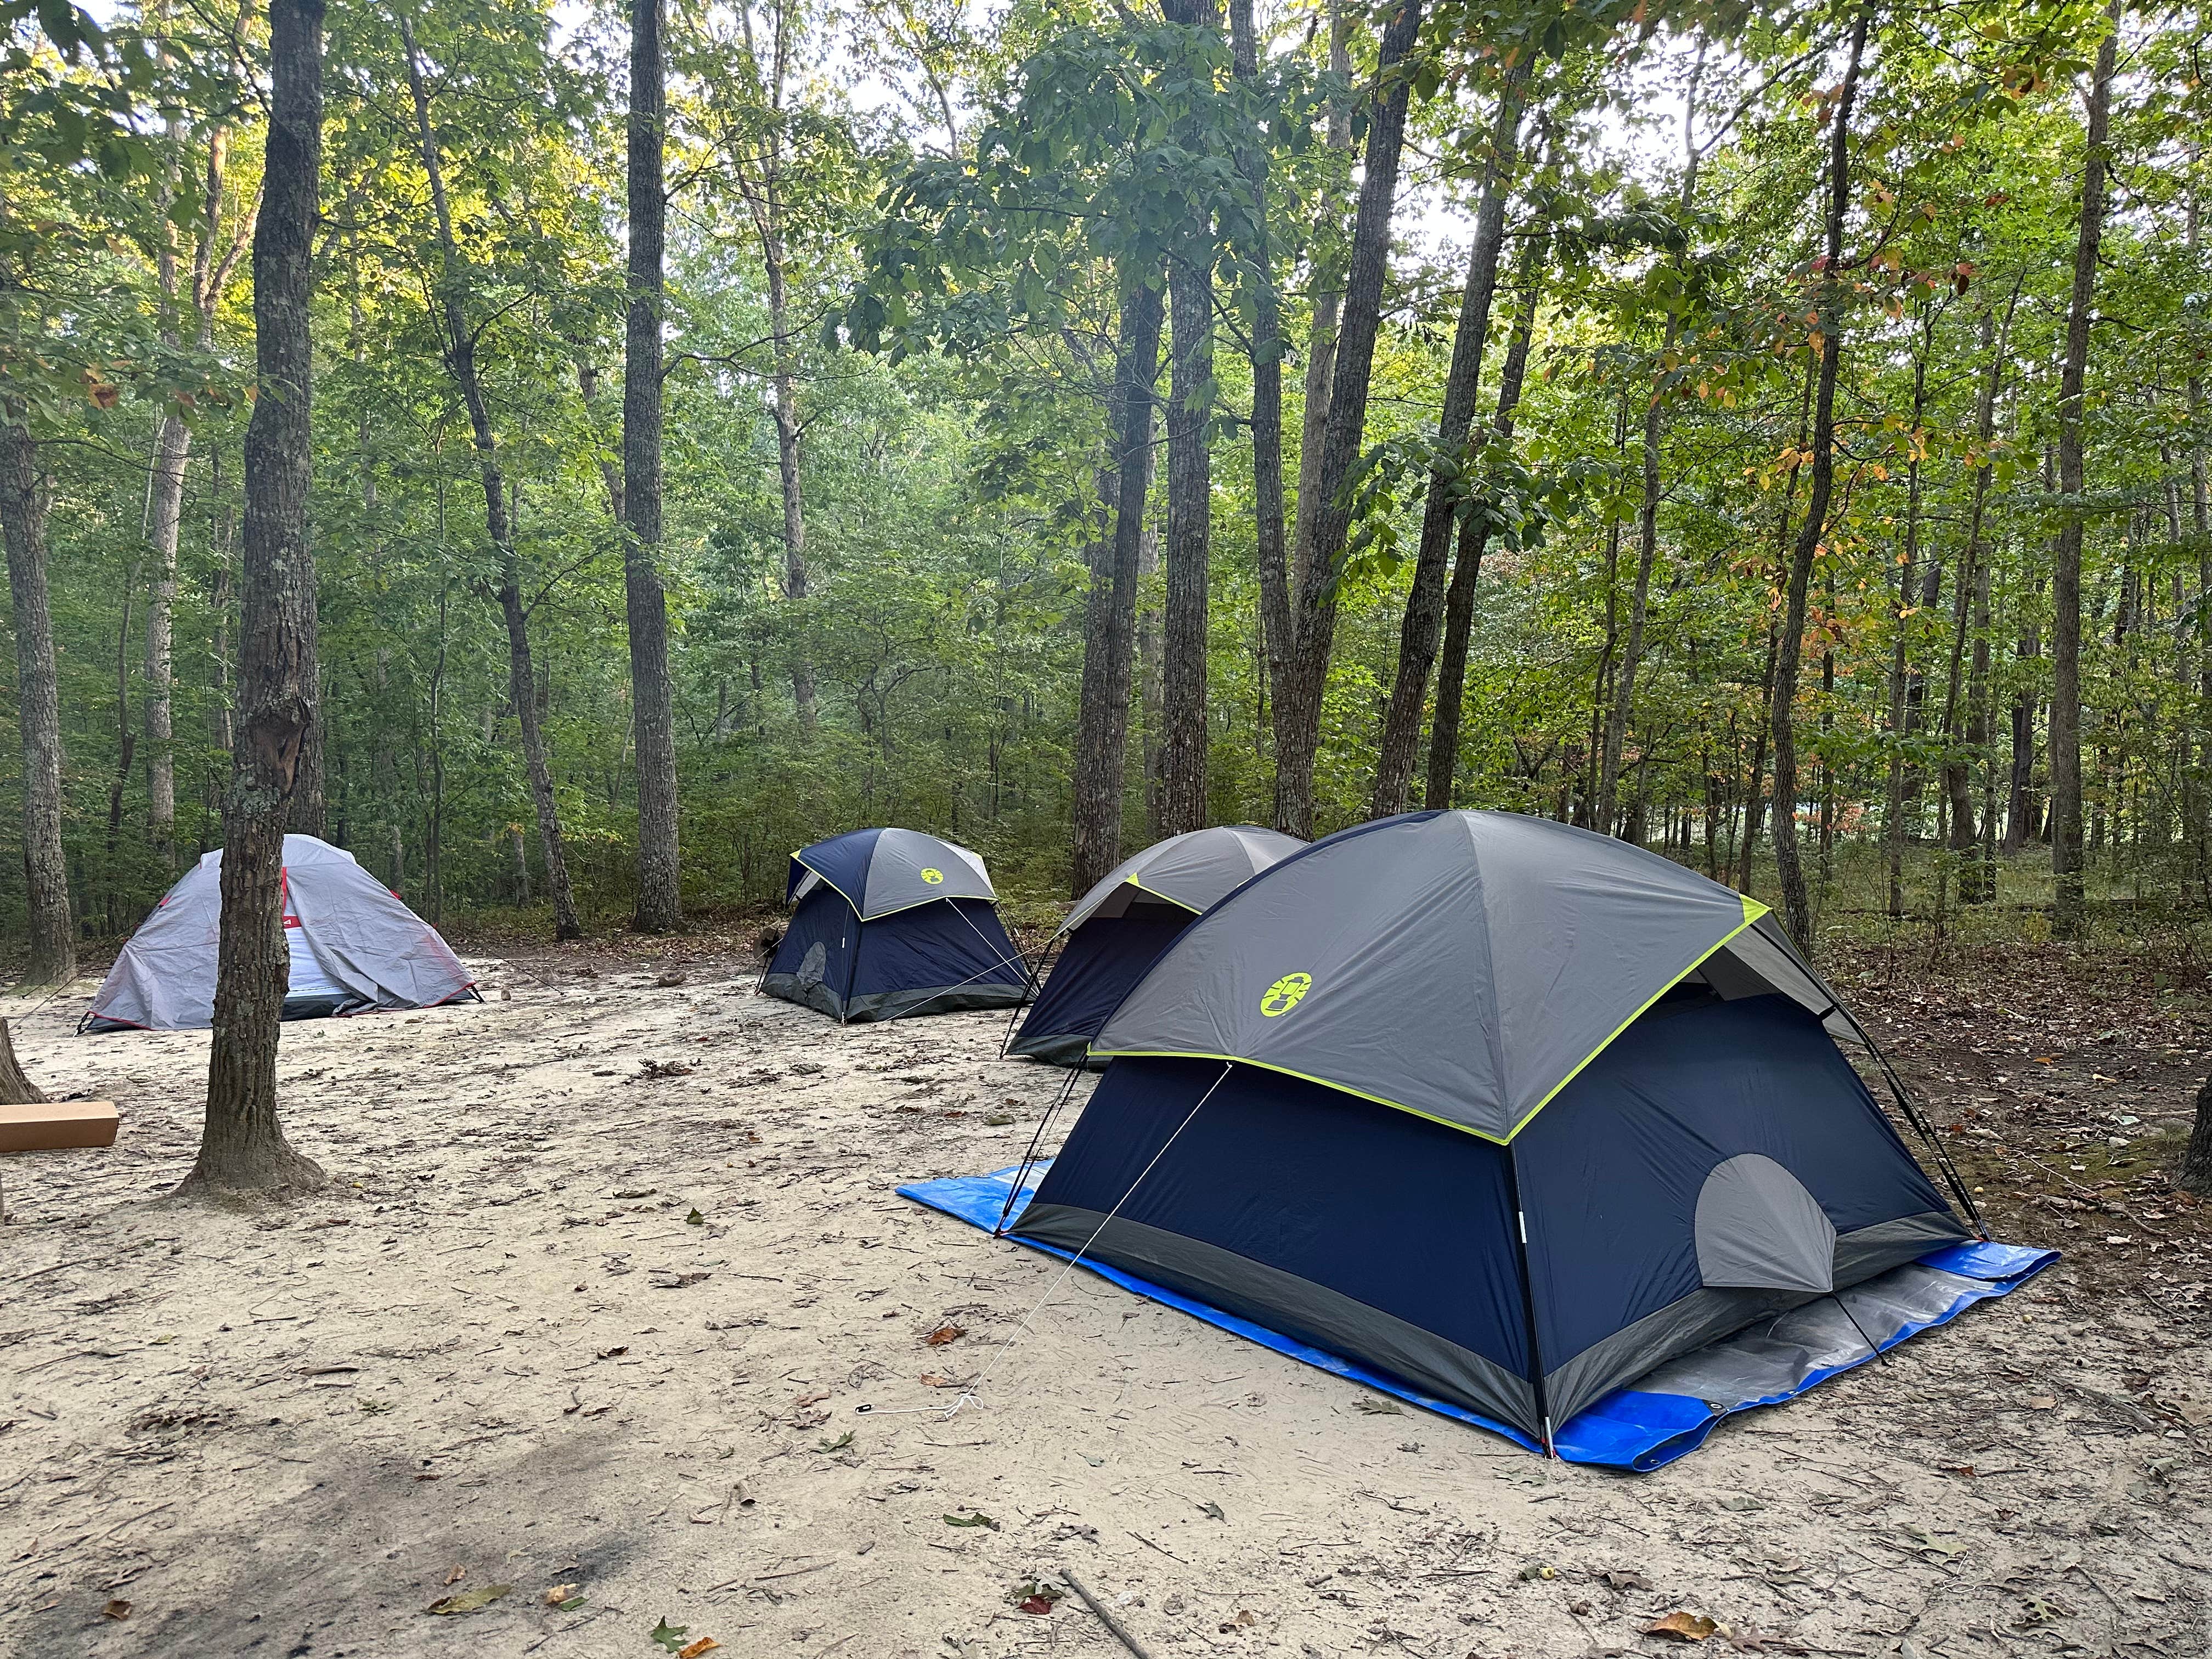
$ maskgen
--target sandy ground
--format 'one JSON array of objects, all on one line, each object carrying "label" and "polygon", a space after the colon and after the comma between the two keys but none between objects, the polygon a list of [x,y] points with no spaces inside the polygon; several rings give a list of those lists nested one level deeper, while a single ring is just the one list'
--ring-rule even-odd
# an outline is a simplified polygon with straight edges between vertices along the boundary
[{"label": "sandy ground", "polygon": [[[3,1171],[17,1224],[0,1235],[0,1655],[21,1656],[652,1655],[710,1636],[729,1654],[974,1658],[1122,1651],[1079,1601],[1025,1613],[1024,1589],[1071,1567],[1153,1655],[1405,1653],[1419,1659],[1680,1650],[1646,1628],[1676,1611],[1719,1621],[1705,1646],[1793,1654],[1942,1656],[2212,1652],[2212,1540],[2206,1538],[2212,1356],[2200,1318],[2124,1275],[2084,1274],[2100,1244],[2076,1229],[2069,1265],[1794,1404],[1734,1419],[1698,1455],[1634,1478],[1558,1466],[1453,1422],[1374,1405],[1360,1390],[1078,1273],[1005,1359],[982,1409],[951,1419],[855,1413],[927,1404],[991,1362],[1057,1267],[896,1198],[898,1182],[1012,1164],[1062,1073],[994,1057],[1001,1017],[969,1013],[846,1029],[755,994],[743,963],[549,955],[491,966],[488,1005],[288,1027],[283,1043],[283,1107],[292,1139],[334,1176],[328,1194],[280,1211],[242,1212],[164,1201],[195,1148],[206,1034],[68,1035],[78,1002],[54,1002],[18,1024],[18,1050],[48,1089],[118,1099],[125,1126],[116,1150],[10,1159]],[[2173,1250],[2164,1271],[2202,1285],[2202,1256]]]}]

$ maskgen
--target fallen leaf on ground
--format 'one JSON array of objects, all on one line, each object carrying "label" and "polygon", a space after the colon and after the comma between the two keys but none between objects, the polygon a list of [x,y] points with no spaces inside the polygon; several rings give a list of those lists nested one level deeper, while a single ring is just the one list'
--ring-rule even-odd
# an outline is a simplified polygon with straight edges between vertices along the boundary
[{"label": "fallen leaf on ground", "polygon": [[425,1610],[431,1614],[453,1615],[475,1612],[512,1593],[514,1587],[510,1584],[489,1584],[441,1599]]},{"label": "fallen leaf on ground", "polygon": [[567,1583],[550,1587],[543,1592],[543,1599],[545,1604],[556,1607],[578,1597],[579,1584]]},{"label": "fallen leaf on ground", "polygon": [[1608,1586],[1618,1593],[1632,1590],[1649,1590],[1651,1587],[1650,1583],[1639,1574],[1632,1571],[1607,1570],[1601,1576]]},{"label": "fallen leaf on ground", "polygon": [[625,1355],[629,1351],[627,1344],[611,1347],[597,1352],[595,1358],[603,1360]]},{"label": "fallen leaf on ground", "polygon": [[459,1582],[465,1575],[466,1570],[465,1565],[457,1565],[451,1568],[442,1582],[447,1587]]},{"label": "fallen leaf on ground", "polygon": [[992,1530],[1000,1530],[1000,1524],[980,1510],[975,1510],[964,1516],[947,1514],[943,1516],[945,1522],[950,1526],[967,1528],[987,1528]]},{"label": "fallen leaf on ground", "polygon": [[685,1218],[686,1225],[702,1226],[706,1224],[704,1215],[695,1206]]},{"label": "fallen leaf on ground", "polygon": [[1644,1634],[1659,1636],[1686,1643],[1706,1641],[1719,1629],[1717,1620],[1678,1610],[1670,1613],[1645,1629]]},{"label": "fallen leaf on ground", "polygon": [[688,1627],[670,1626],[663,1616],[650,1634],[650,1639],[672,1654],[679,1653],[684,1644],[684,1639],[688,1632]]},{"label": "fallen leaf on ground", "polygon": [[701,1638],[678,1650],[678,1659],[697,1659],[703,1655],[720,1649],[721,1645],[715,1638],[710,1636]]},{"label": "fallen leaf on ground", "polygon": [[926,1345],[933,1346],[940,1346],[957,1340],[966,1334],[965,1328],[951,1324],[947,1324],[939,1327],[929,1333],[924,1339]]},{"label": "fallen leaf on ground", "polygon": [[129,1618],[133,1604],[127,1600],[112,1599],[103,1607],[103,1615],[110,1620],[121,1620]]},{"label": "fallen leaf on ground", "polygon": [[1225,1513],[1218,1504],[1209,1500],[1199,1505],[1200,1511],[1218,1521],[1226,1521]]},{"label": "fallen leaf on ground", "polygon": [[848,1431],[834,1440],[826,1439],[817,1443],[817,1451],[826,1454],[836,1452],[850,1446],[854,1437],[853,1431]]},{"label": "fallen leaf on ground", "polygon": [[1370,1396],[1359,1396],[1355,1399],[1355,1407],[1365,1414],[1404,1414],[1403,1406],[1393,1400]]},{"label": "fallen leaf on ground", "polygon": [[2040,1412],[2053,1409],[2057,1402],[2054,1396],[2045,1395],[2028,1397],[2024,1402],[2029,1410]]}]

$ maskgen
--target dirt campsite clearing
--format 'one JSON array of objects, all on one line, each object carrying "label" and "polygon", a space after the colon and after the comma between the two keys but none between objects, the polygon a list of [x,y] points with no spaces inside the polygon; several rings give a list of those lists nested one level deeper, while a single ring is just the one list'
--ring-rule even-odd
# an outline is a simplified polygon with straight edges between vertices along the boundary
[{"label": "dirt campsite clearing", "polygon": [[[1947,1004],[1876,963],[1853,977],[1948,1118],[2003,1236],[2069,1249],[2051,1273],[1780,1408],[1741,1414],[1683,1462],[1640,1477],[1570,1468],[1366,1392],[1077,1272],[1015,1341],[1059,1265],[897,1198],[899,1182],[1013,1164],[1064,1073],[995,1056],[1004,1015],[967,1013],[846,1028],[751,992],[758,964],[698,946],[672,952],[560,951],[482,961],[487,1004],[288,1026],[281,1063],[289,1133],[333,1178],[328,1192],[281,1210],[234,1212],[165,1201],[195,1149],[207,1034],[68,1035],[80,998],[16,1018],[24,1063],[47,1090],[116,1099],[125,1127],[114,1150],[13,1159],[1,1168],[15,1224],[0,1235],[0,1655],[263,1656],[740,1654],[975,1659],[1127,1650],[1065,1583],[1070,1571],[1148,1653],[1524,1656],[1711,1649],[1837,1656],[2200,1655],[2212,1649],[2212,1350],[2205,1324],[2206,1211],[2160,1199],[2125,1150],[2181,1112],[2209,1042],[2178,1012],[2171,1031],[2027,987],[2017,972],[1944,976],[1949,1001],[2013,998],[2002,1042],[1967,1042]],[[945,1420],[929,1407],[997,1362],[979,1407]]]}]

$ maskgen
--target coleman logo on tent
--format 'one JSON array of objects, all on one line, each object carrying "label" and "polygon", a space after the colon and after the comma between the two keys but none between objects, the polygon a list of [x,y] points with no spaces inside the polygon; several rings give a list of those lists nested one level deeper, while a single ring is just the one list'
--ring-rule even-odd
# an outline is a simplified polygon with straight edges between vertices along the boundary
[{"label": "coleman logo on tent", "polygon": [[1268,988],[1261,999],[1261,1012],[1263,1017],[1273,1018],[1285,1014],[1297,1006],[1311,988],[1313,982],[1311,975],[1304,972],[1296,972],[1279,977]]},{"label": "coleman logo on tent", "polygon": [[925,867],[920,872],[922,881],[931,884],[938,884],[943,883],[944,878],[942,871],[933,867]]}]

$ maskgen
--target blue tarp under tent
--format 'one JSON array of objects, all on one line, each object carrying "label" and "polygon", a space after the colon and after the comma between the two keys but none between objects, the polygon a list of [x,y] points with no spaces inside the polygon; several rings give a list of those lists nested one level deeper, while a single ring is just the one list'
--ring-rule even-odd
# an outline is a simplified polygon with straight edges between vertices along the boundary
[{"label": "blue tarp under tent", "polygon": [[1251,825],[1210,827],[1168,838],[1126,860],[1093,886],[1072,908],[1044,952],[1060,951],[1033,1004],[1007,1046],[1007,1053],[1063,1065],[1082,1065],[1088,1045],[1121,1000],[1198,915],[1259,872],[1306,844],[1294,837]]},{"label": "blue tarp under tent", "polygon": [[[2039,1273],[2056,1255],[1988,1242],[1959,1177],[1884,1058],[1761,905],[1648,850],[1538,818],[1460,811],[1413,813],[1346,830],[1288,856],[1189,924],[1105,1022],[1089,1053],[1109,1063],[1060,1152],[1046,1164],[901,1188],[907,1196],[1085,1267],[1279,1351],[1570,1460],[1648,1469],[1687,1452],[1729,1412],[1782,1401]],[[1838,1043],[1856,1045],[1930,1153],[1932,1180]]]},{"label": "blue tarp under tent", "polygon": [[795,908],[761,983],[766,993],[824,1012],[842,1023],[894,1018],[910,1013],[1012,1006],[1021,999],[1026,977],[1024,963],[996,913],[994,891],[981,855],[940,838],[902,828],[856,830],[793,854],[786,900]]}]

